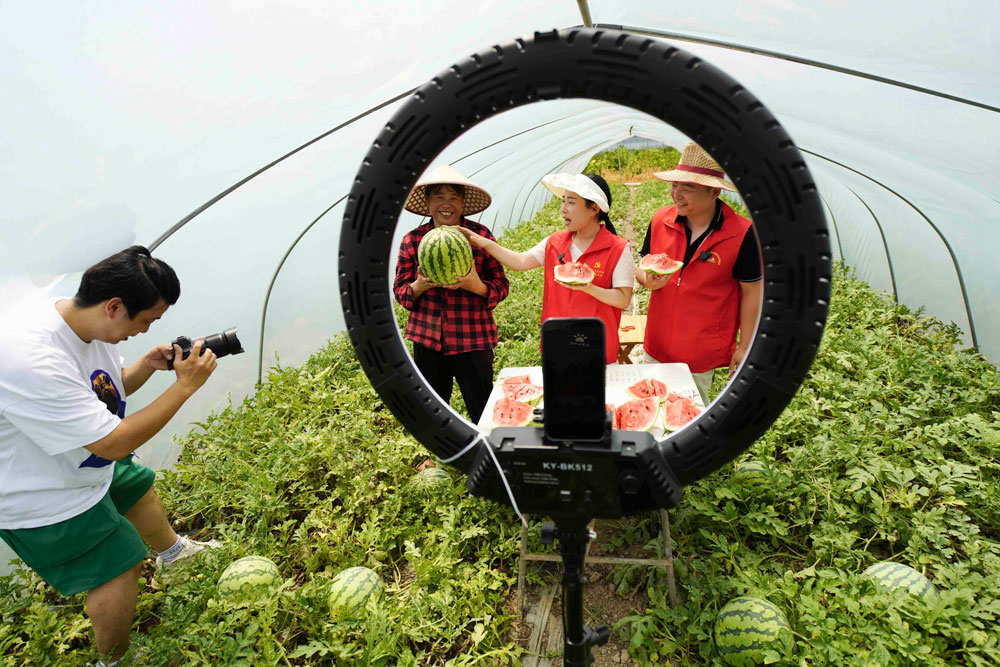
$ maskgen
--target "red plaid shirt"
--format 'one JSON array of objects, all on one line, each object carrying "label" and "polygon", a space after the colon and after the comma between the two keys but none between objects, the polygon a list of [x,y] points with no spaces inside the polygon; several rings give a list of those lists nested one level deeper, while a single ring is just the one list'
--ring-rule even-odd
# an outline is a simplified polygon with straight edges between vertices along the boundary
[{"label": "red plaid shirt", "polygon": [[[420,241],[433,227],[433,220],[417,227],[403,238],[400,247],[393,290],[397,302],[410,312],[404,336],[416,344],[450,355],[493,348],[497,343],[497,330],[492,311],[508,294],[509,284],[501,264],[483,250],[473,247],[473,254],[477,273],[487,288],[487,295],[480,296],[462,288],[451,290],[433,286],[414,301],[410,284],[417,279],[417,251]],[[459,225],[489,239],[496,240],[487,227],[463,217]]]}]

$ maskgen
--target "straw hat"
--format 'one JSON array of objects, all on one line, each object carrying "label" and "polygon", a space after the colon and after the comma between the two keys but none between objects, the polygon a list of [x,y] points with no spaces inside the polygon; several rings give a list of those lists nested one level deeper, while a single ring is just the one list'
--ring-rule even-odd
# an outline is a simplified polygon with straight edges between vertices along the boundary
[{"label": "straw hat", "polygon": [[414,187],[409,196],[405,206],[406,210],[416,214],[426,216],[430,215],[427,205],[426,189],[427,185],[442,184],[462,185],[465,189],[462,215],[471,215],[481,212],[490,206],[492,200],[490,194],[482,188],[474,184],[456,170],[449,165],[442,165],[420,179]]},{"label": "straw hat", "polygon": [[736,192],[734,184],[724,178],[725,174],[720,165],[702,148],[694,142],[689,142],[684,148],[679,163],[673,170],[653,173],[654,177],[661,180],[671,182],[693,183]]}]

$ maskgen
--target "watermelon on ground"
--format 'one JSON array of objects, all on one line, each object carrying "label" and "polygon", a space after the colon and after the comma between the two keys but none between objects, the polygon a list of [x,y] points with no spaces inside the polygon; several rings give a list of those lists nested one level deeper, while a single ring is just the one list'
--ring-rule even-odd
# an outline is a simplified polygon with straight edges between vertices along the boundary
[{"label": "watermelon on ground", "polygon": [[413,483],[416,488],[421,490],[426,491],[448,484],[451,480],[450,476],[445,470],[435,467],[425,467],[416,474],[413,479]]},{"label": "watermelon on ground", "polygon": [[456,227],[442,226],[431,230],[423,237],[418,247],[417,256],[420,272],[430,281],[439,285],[450,285],[456,283],[459,278],[468,274],[473,265],[473,254],[468,239]]},{"label": "watermelon on ground", "polygon": [[752,460],[738,463],[735,467],[733,477],[745,483],[748,483],[755,487],[766,483],[768,479],[768,471],[765,465],[759,461]]},{"label": "watermelon on ground", "polygon": [[791,630],[784,613],[777,607],[768,601],[753,597],[743,596],[731,600],[718,613],[714,628],[715,643],[720,656],[725,663],[734,667],[754,667],[764,664],[764,652],[770,650],[779,651],[781,647],[780,633]]},{"label": "watermelon on ground", "polygon": [[661,381],[649,378],[645,378],[627,388],[626,392],[631,396],[638,399],[643,398],[654,397],[661,401],[665,399],[670,393],[667,385]]},{"label": "watermelon on ground", "polygon": [[936,590],[932,583],[921,573],[915,569],[905,564],[889,561],[882,561],[866,568],[863,574],[872,578],[877,585],[888,590],[903,589],[914,595],[925,597],[935,594]]},{"label": "watermelon on ground", "polygon": [[569,285],[585,285],[591,283],[595,276],[594,272],[591,267],[581,262],[571,262],[569,263],[561,264],[554,267],[553,274],[556,281],[562,283]]},{"label": "watermelon on ground", "polygon": [[645,271],[658,275],[670,275],[680,270],[683,266],[683,262],[672,259],[665,253],[645,255],[640,262],[640,268]]},{"label": "watermelon on ground", "polygon": [[381,594],[384,584],[381,578],[371,569],[359,566],[347,568],[335,576],[330,585],[329,605],[332,613],[359,609],[370,600],[375,601]]},{"label": "watermelon on ground", "polygon": [[232,563],[224,570],[218,581],[218,592],[222,597],[257,595],[280,583],[281,579],[279,571],[275,563],[266,557],[258,556],[247,556]]},{"label": "watermelon on ground", "polygon": [[622,430],[643,431],[648,431],[655,425],[660,406],[657,398],[651,398],[637,399],[624,403],[617,408],[617,416],[618,428]]},{"label": "watermelon on ground", "polygon": [[505,427],[521,427],[530,425],[534,419],[534,408],[529,404],[505,398],[500,398],[494,405],[492,417],[492,424],[493,428]]},{"label": "watermelon on ground", "polygon": [[503,383],[500,387],[505,398],[533,405],[537,404],[543,395],[543,387],[527,383]]}]

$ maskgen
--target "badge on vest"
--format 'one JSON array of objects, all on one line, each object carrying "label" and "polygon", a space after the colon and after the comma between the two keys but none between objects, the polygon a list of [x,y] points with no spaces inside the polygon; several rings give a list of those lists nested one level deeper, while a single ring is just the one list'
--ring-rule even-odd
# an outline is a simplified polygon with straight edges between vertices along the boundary
[{"label": "badge on vest", "polygon": [[714,263],[721,266],[721,256],[717,252],[713,251],[702,251],[699,255],[699,260],[703,262]]}]

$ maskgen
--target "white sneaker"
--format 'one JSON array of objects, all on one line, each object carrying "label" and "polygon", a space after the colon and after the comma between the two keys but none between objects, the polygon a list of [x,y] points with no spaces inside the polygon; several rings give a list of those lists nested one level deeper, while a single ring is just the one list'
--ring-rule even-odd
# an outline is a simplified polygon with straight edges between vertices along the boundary
[{"label": "white sneaker", "polygon": [[207,548],[218,548],[222,546],[218,541],[212,540],[204,542],[194,540],[181,535],[180,539],[183,545],[183,549],[174,559],[169,562],[164,562],[161,556],[157,556],[155,565],[157,570],[168,569],[172,567],[182,560],[198,553]]}]

